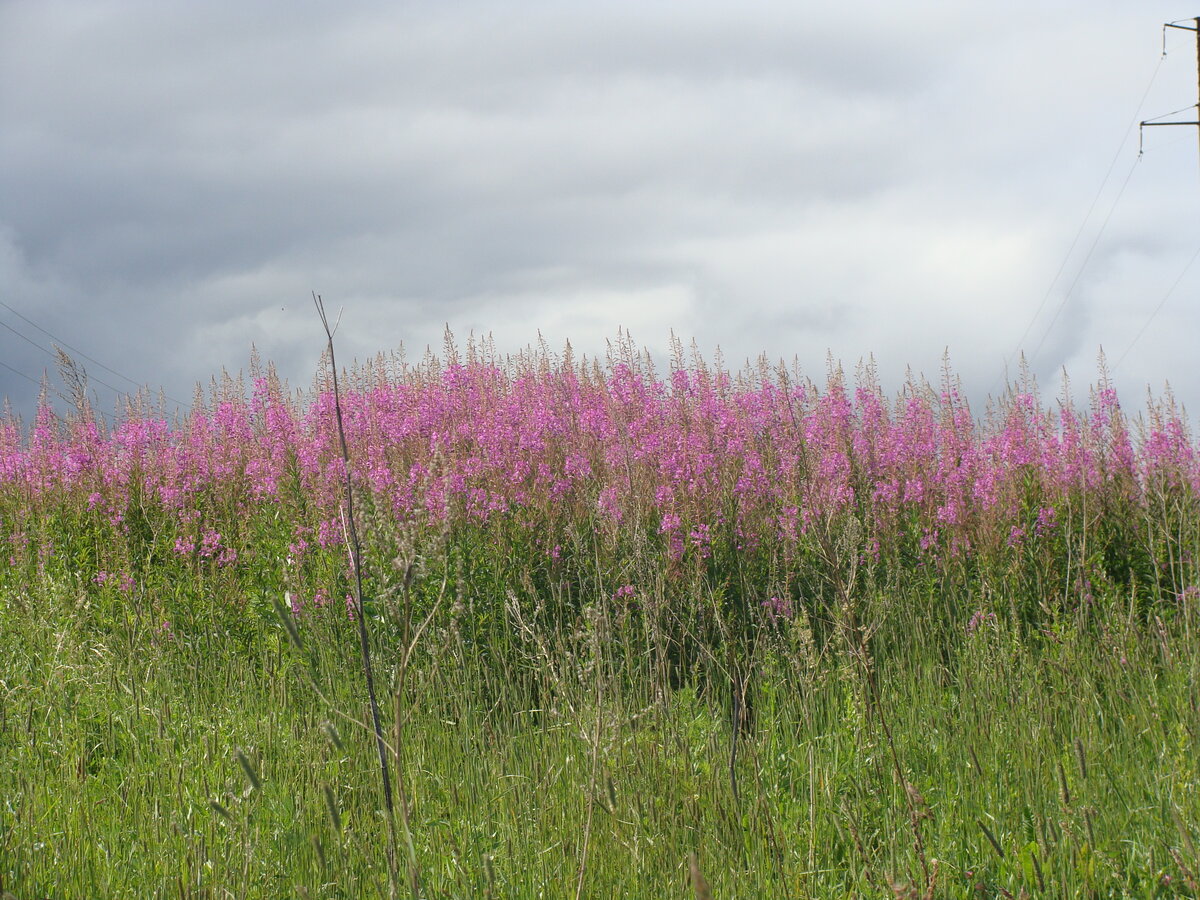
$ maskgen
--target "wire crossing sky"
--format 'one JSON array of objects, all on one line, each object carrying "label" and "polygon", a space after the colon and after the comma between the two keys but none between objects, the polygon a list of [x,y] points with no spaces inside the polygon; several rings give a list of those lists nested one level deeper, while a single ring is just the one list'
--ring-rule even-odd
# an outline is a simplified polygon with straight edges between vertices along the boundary
[{"label": "wire crossing sky", "polygon": [[1101,348],[1129,407],[1168,382],[1188,408],[1200,406],[1192,336],[1200,332],[1200,167],[1194,128],[1146,128],[1140,162],[1135,121],[1166,116],[1196,102],[1195,36],[1162,26],[1200,13],[1185,2],[1014,2],[1000,16],[984,4],[866,2],[849,14],[819,3],[524,3],[176,3],[7,0],[0,7],[0,393],[28,418],[45,371],[56,385],[53,344],[82,360],[102,410],[139,385],[189,399],[195,384],[248,365],[252,345],[298,388],[310,384],[323,344],[310,292],[343,311],[338,355],[348,361],[405,346],[411,357],[440,346],[446,325],[459,337],[491,334],[503,352],[538,341],[599,355],[621,327],[666,362],[671,332],[737,368],[748,358],[785,359],[821,379],[829,353],[849,368],[873,358],[882,384],[900,386],[909,367],[937,382],[946,353],[976,409],[1026,362],[1048,396],[1058,393],[1064,366],[1077,393],[1094,380]]}]

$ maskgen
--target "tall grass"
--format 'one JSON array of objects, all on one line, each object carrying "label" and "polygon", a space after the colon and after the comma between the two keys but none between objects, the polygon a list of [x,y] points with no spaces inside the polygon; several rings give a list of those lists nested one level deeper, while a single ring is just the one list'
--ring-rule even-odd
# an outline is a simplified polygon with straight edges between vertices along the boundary
[{"label": "tall grass", "polygon": [[1167,397],[1132,424],[1103,378],[1082,408],[1065,398],[1048,406],[1028,379],[977,415],[949,377],[886,397],[871,370],[828,372],[822,384],[767,364],[735,374],[678,351],[665,377],[627,342],[600,362],[542,350],[514,358],[448,340],[441,358],[380,358],[350,374],[340,400],[362,544],[363,603],[353,602],[333,391],[322,378],[303,397],[255,365],[249,387],[226,377],[177,422],[131,406],[111,430],[86,413],[0,423],[0,888],[21,896],[364,896],[388,891],[387,820],[369,758],[375,739],[353,674],[357,617],[365,615],[392,725],[383,748],[400,788],[412,893],[424,896],[847,896],[1194,895],[1197,873],[1197,624],[1200,462],[1186,425]]}]

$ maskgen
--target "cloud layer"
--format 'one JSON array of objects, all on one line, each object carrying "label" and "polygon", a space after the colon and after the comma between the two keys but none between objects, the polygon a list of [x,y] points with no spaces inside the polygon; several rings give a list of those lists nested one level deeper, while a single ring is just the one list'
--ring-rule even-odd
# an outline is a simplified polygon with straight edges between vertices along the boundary
[{"label": "cloud layer", "polygon": [[[299,386],[311,379],[322,340],[307,297],[315,289],[343,312],[343,356],[440,345],[443,329],[493,335],[502,351],[544,339],[595,354],[623,327],[653,351],[665,352],[671,331],[734,364],[763,353],[792,360],[818,378],[830,352],[850,366],[873,355],[885,384],[899,385],[908,366],[936,380],[946,351],[976,403],[998,388],[1020,345],[1051,393],[1065,364],[1079,384],[1091,381],[1102,344],[1130,401],[1167,379],[1193,408],[1200,396],[1187,335],[1196,333],[1200,262],[1149,319],[1200,243],[1195,131],[1153,128],[1140,164],[1130,120],[1170,111],[1195,99],[1194,48],[1186,31],[1168,34],[1170,53],[1158,68],[1160,23],[1189,14],[1182,3],[1015,3],[1001,17],[981,5],[933,3],[859,5],[851,18],[828,4],[397,4],[77,2],[9,1],[0,16],[0,301],[109,368],[88,370],[123,389],[116,372],[183,398],[213,373],[246,365],[252,342]],[[0,391],[28,413],[41,372],[54,362],[13,330],[48,348],[52,339],[0,306]]]}]

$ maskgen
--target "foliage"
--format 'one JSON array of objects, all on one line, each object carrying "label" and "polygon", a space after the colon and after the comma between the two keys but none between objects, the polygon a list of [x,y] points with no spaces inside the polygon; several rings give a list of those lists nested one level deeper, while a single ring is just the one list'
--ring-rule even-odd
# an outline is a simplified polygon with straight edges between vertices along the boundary
[{"label": "foliage", "polygon": [[[1200,462],[1183,418],[1166,399],[1134,426],[1103,378],[1083,410],[1064,398],[1052,413],[1027,382],[976,417],[948,375],[938,389],[915,381],[889,400],[868,368],[850,381],[833,368],[822,386],[780,366],[729,373],[678,353],[665,379],[626,342],[601,363],[542,351],[503,361],[486,346],[448,344],[442,359],[381,359],[353,373],[343,403],[377,659],[395,723],[391,754],[405,791],[413,890],[430,896],[657,895],[680,891],[694,868],[719,896],[1187,895],[1195,890],[1197,624]],[[251,392],[227,378],[177,422],[133,406],[111,427],[84,413],[0,422],[0,780],[0,889],[26,895],[362,896],[386,890],[379,806],[356,676],[333,395],[323,384],[296,396],[268,370],[252,372]]]}]

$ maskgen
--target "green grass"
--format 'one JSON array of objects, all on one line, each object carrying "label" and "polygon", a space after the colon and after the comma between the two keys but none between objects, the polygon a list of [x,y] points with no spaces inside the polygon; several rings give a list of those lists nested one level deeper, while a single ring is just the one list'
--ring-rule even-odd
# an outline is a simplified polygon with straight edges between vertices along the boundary
[{"label": "green grass", "polygon": [[[912,604],[875,599],[873,676],[833,644],[818,653],[798,623],[760,627],[738,662],[751,676],[754,717],[739,739],[731,778],[732,724],[724,660],[668,672],[648,639],[614,604],[592,604],[568,627],[516,608],[486,629],[468,629],[469,603],[446,604],[424,636],[399,698],[389,690],[405,628],[383,612],[373,625],[390,742],[397,712],[404,724],[400,772],[407,795],[415,871],[401,842],[401,880],[429,897],[692,897],[687,857],[693,853],[714,897],[923,896],[929,870],[936,897],[1059,896],[1195,896],[1200,815],[1200,650],[1193,613],[1142,614],[1113,597],[1029,633],[1003,615],[973,631],[933,636]],[[139,608],[100,615],[81,588],[47,582],[28,592],[0,595],[0,888],[16,897],[387,897],[386,827],[372,736],[348,719],[367,719],[353,625],[331,607],[300,618],[303,652],[270,615],[244,615],[235,630],[203,616],[169,632]],[[186,593],[157,611],[183,614]]]}]

